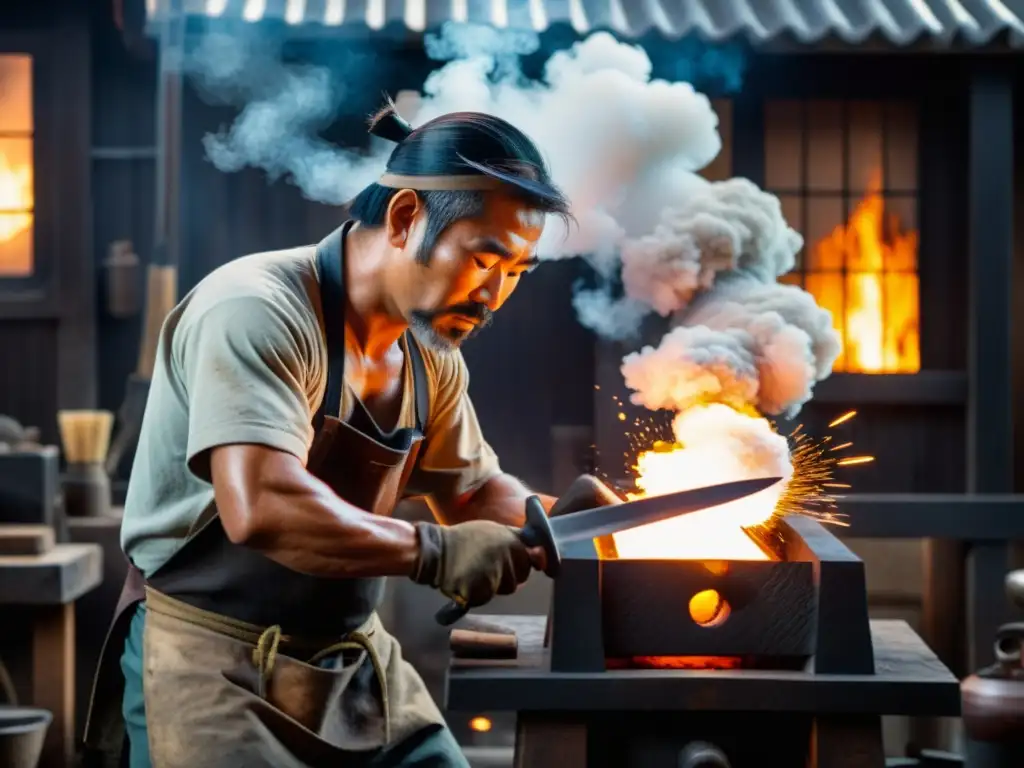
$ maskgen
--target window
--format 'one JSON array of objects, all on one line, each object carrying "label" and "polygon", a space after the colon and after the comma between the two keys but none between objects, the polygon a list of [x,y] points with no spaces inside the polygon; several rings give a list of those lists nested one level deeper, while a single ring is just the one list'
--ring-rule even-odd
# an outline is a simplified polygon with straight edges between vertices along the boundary
[{"label": "window", "polygon": [[34,160],[32,58],[27,55],[0,55],[0,278],[17,278],[31,276],[34,266]]},{"label": "window", "polygon": [[780,197],[787,222],[804,236],[805,243],[795,270],[780,280],[806,288],[829,311],[842,338],[842,352],[833,369],[838,372],[877,373],[914,373],[920,370],[917,208],[917,113],[913,105],[896,102],[852,101],[775,101],[765,105],[765,188]]}]

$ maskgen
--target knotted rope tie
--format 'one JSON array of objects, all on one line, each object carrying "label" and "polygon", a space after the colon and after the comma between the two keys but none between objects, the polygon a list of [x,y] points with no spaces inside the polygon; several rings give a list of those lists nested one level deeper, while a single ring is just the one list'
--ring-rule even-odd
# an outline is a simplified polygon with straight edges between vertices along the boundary
[{"label": "knotted rope tie", "polygon": [[[352,650],[366,652],[381,691],[385,746],[390,743],[390,705],[386,673],[379,655],[371,640],[373,629],[368,632],[354,631],[346,635],[342,640],[323,649],[310,658],[307,663],[314,666],[331,656]],[[278,624],[265,629],[258,639],[252,654],[253,663],[259,674],[259,685],[258,692],[261,698],[265,698],[272,675],[282,637],[282,630]]]}]

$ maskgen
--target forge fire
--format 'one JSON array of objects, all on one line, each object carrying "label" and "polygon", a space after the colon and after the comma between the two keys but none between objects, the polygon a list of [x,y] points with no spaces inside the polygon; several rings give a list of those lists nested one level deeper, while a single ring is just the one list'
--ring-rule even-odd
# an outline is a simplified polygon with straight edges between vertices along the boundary
[{"label": "forge fire", "polygon": [[867,193],[853,206],[847,223],[837,225],[829,235],[810,246],[807,267],[814,273],[803,274],[798,270],[782,276],[780,282],[804,286],[837,321],[835,325],[841,342],[841,351],[833,366],[834,372],[891,373],[915,373],[920,370],[919,291],[917,272],[918,232],[907,228],[897,214],[887,208],[882,190],[881,173],[877,170],[872,174]]},{"label": "forge fire", "polygon": [[[749,532],[771,530],[775,520],[787,514],[800,514],[828,524],[844,525],[843,516],[836,511],[838,495],[851,486],[835,477],[838,469],[872,463],[873,457],[854,453],[852,441],[842,439],[841,429],[856,416],[856,410],[843,413],[829,424],[831,433],[818,440],[811,438],[800,425],[788,436],[780,435],[770,421],[755,414],[740,413],[720,404],[697,407],[675,417],[670,428],[673,440],[651,439],[660,432],[650,424],[636,424],[631,437],[637,454],[633,468],[635,490],[627,494],[631,498],[663,494],[777,472],[786,483],[713,509],[617,533],[613,538],[617,559],[678,559],[706,561],[766,560],[771,557]],[[694,615],[710,609],[690,608]]]}]

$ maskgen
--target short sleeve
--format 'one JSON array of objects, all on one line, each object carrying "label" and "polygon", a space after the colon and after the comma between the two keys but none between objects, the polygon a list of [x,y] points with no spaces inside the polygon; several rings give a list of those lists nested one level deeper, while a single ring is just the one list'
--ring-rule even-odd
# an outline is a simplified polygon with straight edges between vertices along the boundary
[{"label": "short sleeve", "polygon": [[189,424],[187,459],[191,471],[201,479],[210,482],[209,453],[215,447],[231,444],[259,444],[295,455],[305,463],[312,434],[310,407],[306,390],[312,350],[301,321],[263,297],[238,297],[212,304],[191,319],[186,312],[174,336],[173,353],[186,394]]},{"label": "short sleeve", "polygon": [[501,473],[498,457],[484,437],[468,391],[469,375],[462,355],[458,352],[435,358],[433,395],[424,444],[410,481],[410,489],[433,496],[440,502],[449,502],[478,489],[488,481]]}]

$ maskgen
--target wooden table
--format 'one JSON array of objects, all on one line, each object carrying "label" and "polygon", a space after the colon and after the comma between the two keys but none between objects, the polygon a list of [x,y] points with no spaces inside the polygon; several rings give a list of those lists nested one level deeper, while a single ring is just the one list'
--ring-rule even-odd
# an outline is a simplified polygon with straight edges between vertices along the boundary
[{"label": "wooden table", "polygon": [[[820,675],[803,671],[749,670],[622,670],[591,673],[552,673],[543,643],[545,616],[478,616],[477,621],[515,631],[520,649],[517,659],[506,661],[452,659],[448,677],[446,708],[474,713],[514,710],[518,715],[515,768],[582,768],[603,764],[601,754],[588,754],[588,730],[625,722],[627,715],[635,725],[665,715],[679,723],[719,712],[718,725],[745,717],[767,721],[778,714],[801,716],[809,723],[813,766],[835,768],[884,766],[880,715],[959,716],[959,682],[904,621],[871,621],[876,673],[872,675]],[[665,755],[640,761],[633,752],[627,762],[614,762],[616,768],[637,765],[669,765]]]},{"label": "wooden table", "polygon": [[32,617],[32,676],[31,701],[26,703],[49,710],[54,716],[43,747],[40,768],[65,768],[73,761],[75,748],[75,631],[74,602],[99,585],[102,579],[102,552],[99,546],[91,544],[68,544],[56,546],[46,554],[31,556],[0,556],[0,606],[29,607]]}]

